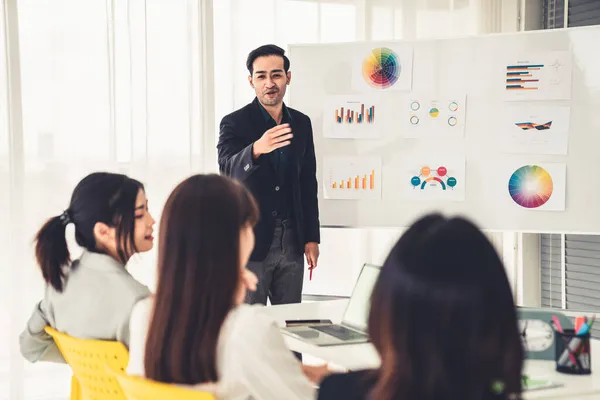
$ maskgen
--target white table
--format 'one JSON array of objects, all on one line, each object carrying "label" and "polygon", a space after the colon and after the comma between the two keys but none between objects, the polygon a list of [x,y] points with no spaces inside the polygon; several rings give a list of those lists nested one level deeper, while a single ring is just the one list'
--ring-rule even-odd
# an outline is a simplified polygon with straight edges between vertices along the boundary
[{"label": "white table", "polygon": [[[525,399],[600,399],[600,343],[592,340],[592,375],[584,376],[576,376],[555,372],[555,363],[551,361],[530,360],[525,362],[525,374],[535,379],[547,379],[565,385],[559,388],[527,392],[523,395]],[[289,336],[284,335],[285,341],[291,350],[312,356],[346,369],[353,370],[378,367],[380,363],[379,357],[371,343],[325,347],[315,346]],[[339,324],[348,300],[333,300],[299,304],[268,307],[264,310],[277,320],[280,326],[285,326],[285,319],[330,319],[335,323]]]}]

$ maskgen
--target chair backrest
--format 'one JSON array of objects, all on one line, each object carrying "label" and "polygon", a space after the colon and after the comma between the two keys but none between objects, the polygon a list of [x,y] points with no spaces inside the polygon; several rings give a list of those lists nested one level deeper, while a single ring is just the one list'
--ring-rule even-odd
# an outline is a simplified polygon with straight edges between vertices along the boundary
[{"label": "chair backrest", "polygon": [[108,341],[77,339],[46,326],[46,331],[54,340],[66,361],[70,366],[75,377],[78,381],[81,389],[81,400],[127,400],[117,380],[106,371],[106,366],[116,369],[126,370],[129,359],[128,351],[122,343],[114,341]]},{"label": "chair backrest", "polygon": [[117,378],[128,400],[164,400],[168,399],[187,400],[215,400],[212,394],[185,388],[171,384],[166,384],[135,376],[131,376],[124,373],[123,370],[107,366],[107,370]]}]

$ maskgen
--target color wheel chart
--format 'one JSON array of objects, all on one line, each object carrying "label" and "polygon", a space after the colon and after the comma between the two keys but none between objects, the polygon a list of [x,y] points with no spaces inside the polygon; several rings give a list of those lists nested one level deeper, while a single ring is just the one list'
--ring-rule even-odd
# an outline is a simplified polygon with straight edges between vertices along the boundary
[{"label": "color wheel chart", "polygon": [[365,103],[357,103],[356,106],[361,111],[350,110],[349,107],[344,108],[343,106],[335,110],[335,123],[340,124],[346,123],[347,124],[361,124],[365,122],[369,124],[374,123],[375,119],[375,106],[368,107],[365,114]]},{"label": "color wheel chart", "polygon": [[374,48],[371,53],[363,60],[362,71],[363,77],[366,83],[375,88],[382,89],[387,89],[394,85],[399,79],[401,72],[401,67],[398,55],[392,50],[386,47]]},{"label": "color wheel chart", "polygon": [[551,175],[542,167],[535,165],[528,165],[519,168],[512,174],[509,180],[508,187],[509,193],[514,202],[522,207],[531,209],[540,207],[546,203],[552,195],[553,191],[553,181]]},{"label": "color wheel chart", "polygon": [[448,174],[447,168],[443,166],[438,167],[437,169],[433,170],[428,166],[423,166],[420,171],[420,175],[411,178],[411,183],[414,189],[424,190],[428,187],[440,187],[442,190],[453,189],[457,186],[457,179],[453,177],[449,177]]},{"label": "color wheel chart", "polygon": [[506,69],[506,91],[522,91],[539,90],[539,73],[544,68],[544,64],[526,64],[522,65],[509,65]]}]

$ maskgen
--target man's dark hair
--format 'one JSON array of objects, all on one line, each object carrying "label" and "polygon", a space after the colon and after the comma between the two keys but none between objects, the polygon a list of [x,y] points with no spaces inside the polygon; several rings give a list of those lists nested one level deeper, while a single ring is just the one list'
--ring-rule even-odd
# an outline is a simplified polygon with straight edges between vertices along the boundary
[{"label": "man's dark hair", "polygon": [[251,76],[253,73],[253,64],[256,59],[260,57],[273,55],[282,57],[284,62],[284,69],[286,73],[289,71],[290,63],[289,59],[285,54],[285,50],[278,46],[271,44],[261,46],[254,50],[249,53],[246,63],[246,66]]}]

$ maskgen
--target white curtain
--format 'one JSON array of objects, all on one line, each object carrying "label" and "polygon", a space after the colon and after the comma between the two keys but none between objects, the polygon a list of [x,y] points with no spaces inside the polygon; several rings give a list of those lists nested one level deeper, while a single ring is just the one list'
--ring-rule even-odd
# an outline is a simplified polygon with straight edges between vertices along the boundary
[{"label": "white curtain", "polygon": [[[100,170],[126,173],[145,183],[152,213],[158,218],[166,197],[177,182],[195,171],[203,170],[204,121],[210,121],[207,137],[214,138],[213,110],[206,116],[204,106],[211,103],[211,93],[204,93],[201,76],[206,73],[205,50],[202,45],[205,2],[192,0],[11,0],[3,4],[0,79],[0,200],[0,287],[2,299],[0,306],[0,399],[66,399],[69,391],[69,369],[51,364],[29,364],[20,357],[17,338],[35,304],[43,295],[43,282],[33,259],[32,240],[36,231],[47,218],[57,215],[66,207],[75,184],[89,172]],[[151,287],[155,287],[154,252],[134,259],[130,269],[137,278]],[[17,82],[20,73],[20,89],[17,84],[10,89],[23,100],[17,104],[8,104],[8,83]],[[22,125],[8,119],[9,109],[16,115],[22,113]],[[7,50],[18,39],[18,52],[7,57]]]},{"label": "white curtain", "polygon": [[[35,303],[43,294],[43,282],[33,259],[32,238],[45,219],[58,214],[67,206],[72,189],[85,174],[98,170],[121,171],[145,182],[153,216],[158,217],[164,201],[176,183],[193,172],[216,170],[215,142],[221,117],[252,100],[254,94],[248,85],[245,61],[248,51],[264,43],[274,43],[285,48],[290,44],[459,36],[486,32],[482,5],[496,0],[195,0],[3,0],[0,35],[0,344],[0,399],[66,399],[69,391],[69,368],[48,364],[29,365],[19,355],[17,338]],[[354,271],[342,279],[328,278],[326,265],[354,264],[356,259],[379,262],[399,232],[395,230],[323,230],[321,279],[306,285],[308,293],[345,294],[355,277]],[[134,275],[153,289],[155,285],[154,252],[137,258],[130,267]],[[345,258],[333,256],[348,246],[356,249]]]}]

